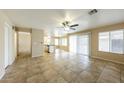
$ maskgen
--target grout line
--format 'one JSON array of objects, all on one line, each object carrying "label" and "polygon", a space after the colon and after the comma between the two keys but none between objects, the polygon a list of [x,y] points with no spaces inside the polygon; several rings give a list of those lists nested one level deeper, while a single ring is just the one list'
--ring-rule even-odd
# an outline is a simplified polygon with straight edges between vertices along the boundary
[{"label": "grout line", "polygon": [[97,82],[100,77],[105,69],[105,68],[108,63],[106,63],[104,67],[103,68],[103,69],[100,74],[98,78],[95,83],[100,83],[98,82]]}]

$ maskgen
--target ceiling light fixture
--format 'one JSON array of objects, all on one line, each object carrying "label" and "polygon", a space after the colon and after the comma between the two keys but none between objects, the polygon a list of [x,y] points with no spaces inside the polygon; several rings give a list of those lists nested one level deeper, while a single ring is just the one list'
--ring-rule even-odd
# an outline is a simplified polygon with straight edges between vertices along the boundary
[{"label": "ceiling light fixture", "polygon": [[68,26],[64,27],[65,32],[66,31],[69,31],[70,30],[69,26]]}]

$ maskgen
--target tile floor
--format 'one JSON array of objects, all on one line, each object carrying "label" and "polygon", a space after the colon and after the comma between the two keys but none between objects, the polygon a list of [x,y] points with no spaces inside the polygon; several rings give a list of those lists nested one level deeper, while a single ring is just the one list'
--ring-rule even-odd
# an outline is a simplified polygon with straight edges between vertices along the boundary
[{"label": "tile floor", "polygon": [[5,75],[0,82],[3,83],[117,83],[124,82],[124,65],[114,63],[96,59],[93,59],[86,56],[80,55],[70,54],[67,52],[57,50],[55,54],[45,54],[44,57],[31,58],[27,56],[28,57],[19,57],[14,64],[10,66],[6,69],[6,73]]}]

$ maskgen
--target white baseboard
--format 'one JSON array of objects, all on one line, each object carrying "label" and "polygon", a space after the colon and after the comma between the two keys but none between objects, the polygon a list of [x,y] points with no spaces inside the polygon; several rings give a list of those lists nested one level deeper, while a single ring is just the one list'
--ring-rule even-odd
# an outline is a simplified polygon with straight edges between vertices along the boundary
[{"label": "white baseboard", "polygon": [[94,58],[103,60],[112,62],[120,64],[124,64],[124,62],[122,62],[111,60],[99,57],[93,56],[90,57],[93,58]]}]

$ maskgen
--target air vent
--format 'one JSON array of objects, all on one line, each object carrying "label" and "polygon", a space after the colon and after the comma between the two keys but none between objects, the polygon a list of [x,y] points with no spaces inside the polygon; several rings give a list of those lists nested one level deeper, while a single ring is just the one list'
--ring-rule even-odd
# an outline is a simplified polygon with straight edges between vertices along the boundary
[{"label": "air vent", "polygon": [[91,15],[95,14],[99,11],[96,9],[91,10],[88,14]]}]

